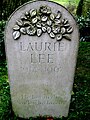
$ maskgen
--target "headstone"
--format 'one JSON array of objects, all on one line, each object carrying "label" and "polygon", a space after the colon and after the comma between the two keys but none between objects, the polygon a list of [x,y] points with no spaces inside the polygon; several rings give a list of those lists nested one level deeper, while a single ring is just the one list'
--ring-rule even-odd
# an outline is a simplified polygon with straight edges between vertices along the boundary
[{"label": "headstone", "polygon": [[17,116],[24,118],[35,117],[40,115],[44,116],[48,115],[49,116],[56,117],[65,116],[65,118],[68,114],[70,102],[74,76],[78,48],[79,38],[78,28],[76,23],[72,15],[62,6],[56,3],[47,1],[36,1],[34,2],[29,2],[19,7],[10,17],[7,23],[6,29],[5,32],[5,40],[6,52],[8,64],[8,70],[10,85],[11,97],[13,110]]}]

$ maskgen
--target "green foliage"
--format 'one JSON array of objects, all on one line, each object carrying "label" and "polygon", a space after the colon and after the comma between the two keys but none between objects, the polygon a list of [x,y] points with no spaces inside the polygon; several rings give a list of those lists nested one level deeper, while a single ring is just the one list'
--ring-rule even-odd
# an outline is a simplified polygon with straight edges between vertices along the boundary
[{"label": "green foliage", "polygon": [[13,119],[13,113],[11,103],[10,93],[10,89],[8,80],[7,71],[7,67],[6,62],[2,60],[2,62],[0,59],[0,120],[16,120],[15,117],[16,119],[15,114]]},{"label": "green foliage", "polygon": [[[3,0],[0,5],[0,20],[7,20],[7,19],[16,8],[25,3],[29,1],[34,1],[32,0]],[[51,0],[53,1],[63,5],[67,7],[67,5],[71,4],[69,5],[73,6],[72,5],[76,6],[75,9],[78,5],[79,0],[73,0],[75,1],[69,0]],[[72,11],[71,10],[71,12],[72,12]]]},{"label": "green foliage", "polygon": [[77,65],[76,69],[75,80],[74,87],[73,92],[74,90],[74,95],[72,97],[72,103],[71,105],[72,109],[75,109],[73,113],[75,114],[76,113],[77,115],[76,120],[89,120],[90,118],[90,112],[89,114],[90,106],[90,86],[89,88],[90,84],[90,72],[89,74],[90,68],[90,43],[85,42],[81,42],[80,45],[78,55]]},{"label": "green foliage", "polygon": [[[63,118],[53,118],[53,120],[90,120],[90,72],[90,43],[88,42],[80,42],[80,46],[79,48],[77,64],[75,76],[75,80],[73,88],[71,103],[70,107],[69,116],[67,118],[61,117]],[[7,71],[6,62],[4,61],[0,61],[0,120],[24,120],[26,119],[17,118],[13,112],[12,109],[11,104],[10,91],[8,79],[7,75]],[[35,118],[31,118],[28,120],[47,120],[47,118],[45,117],[40,116]]]},{"label": "green foliage", "polygon": [[79,0],[73,0],[75,1],[69,0],[50,0],[56,2],[63,5],[71,3],[70,4],[72,5],[73,4],[77,6],[79,2]]},{"label": "green foliage", "polygon": [[4,32],[5,22],[4,21],[0,21],[0,58],[5,58],[5,52],[4,39]]},{"label": "green foliage", "polygon": [[86,41],[88,41],[89,43],[90,39],[90,9],[87,13],[87,16],[85,17],[82,16],[77,18],[77,22],[79,25],[80,32],[80,36],[81,40]]},{"label": "green foliage", "polygon": [[84,0],[80,0],[79,5],[78,3],[77,11],[76,12],[77,16],[81,16],[82,15],[82,11],[84,3]]},{"label": "green foliage", "polygon": [[87,16],[87,12],[90,8],[90,0],[84,0],[84,4],[82,10],[82,14],[83,16]]},{"label": "green foliage", "polygon": [[7,19],[12,13],[15,9],[26,2],[31,1],[29,0],[3,0],[2,4],[0,4],[0,9],[2,13],[0,17],[0,20],[7,20]]},{"label": "green foliage", "polygon": [[79,16],[77,21],[79,25],[80,29],[82,29],[86,27],[90,27],[90,9],[87,13],[87,16],[85,17],[81,16],[80,18]]},{"label": "green foliage", "polygon": [[80,0],[73,0],[75,1],[71,0],[51,0],[58,3],[66,7],[71,14],[76,15],[76,9],[78,5],[79,1]]}]

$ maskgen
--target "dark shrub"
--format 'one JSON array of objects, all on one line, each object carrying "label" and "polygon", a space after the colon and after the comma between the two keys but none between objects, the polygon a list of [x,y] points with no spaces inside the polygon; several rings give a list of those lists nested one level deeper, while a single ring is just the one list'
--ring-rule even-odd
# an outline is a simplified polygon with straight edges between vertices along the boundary
[{"label": "dark shrub", "polygon": [[4,31],[5,25],[5,21],[0,21],[0,59],[5,58],[5,51],[4,38]]},{"label": "dark shrub", "polygon": [[87,13],[87,16],[86,17],[80,16],[82,17],[78,17],[77,21],[79,25],[80,33],[80,37],[81,39],[79,40],[84,41],[90,42],[90,9]]}]

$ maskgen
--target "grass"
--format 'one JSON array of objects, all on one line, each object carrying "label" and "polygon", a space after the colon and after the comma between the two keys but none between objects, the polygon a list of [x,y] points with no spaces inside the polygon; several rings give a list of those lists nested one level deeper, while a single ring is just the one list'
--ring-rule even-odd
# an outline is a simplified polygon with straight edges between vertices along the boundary
[{"label": "grass", "polygon": [[[76,66],[75,80],[74,84],[72,97],[70,107],[69,116],[66,118],[52,118],[55,120],[90,120],[90,43],[88,42],[81,42],[80,44],[78,56],[77,67]],[[2,60],[0,62],[0,120],[26,120],[16,117],[12,110],[11,104],[10,91],[8,79],[7,74],[7,69],[6,62]],[[36,118],[30,118],[30,120],[48,120],[44,117],[38,117]]]}]

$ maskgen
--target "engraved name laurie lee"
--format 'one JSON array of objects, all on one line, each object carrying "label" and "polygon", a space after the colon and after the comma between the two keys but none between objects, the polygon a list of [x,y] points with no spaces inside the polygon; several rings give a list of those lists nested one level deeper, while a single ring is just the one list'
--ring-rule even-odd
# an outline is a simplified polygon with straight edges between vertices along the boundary
[{"label": "engraved name laurie lee", "polygon": [[[42,72],[58,72],[61,70],[61,66],[58,61],[58,65],[55,65],[55,62],[57,58],[55,57],[56,55],[56,51],[60,54],[66,51],[67,51],[67,49],[65,44],[66,43],[62,41],[60,42],[44,42],[46,41],[40,42],[35,42],[35,40],[32,44],[32,42],[27,43],[19,42],[19,49],[21,54],[24,55],[28,53],[29,63],[30,66],[25,66],[25,65],[25,60],[23,64],[22,60],[21,59],[22,64],[21,67],[24,71],[25,70],[27,69],[27,71],[36,72],[38,72],[40,70],[39,65],[42,65],[47,63],[48,65],[48,67],[42,67]],[[24,67],[22,67],[23,65],[24,65]],[[60,57],[59,59],[61,59]]]}]

